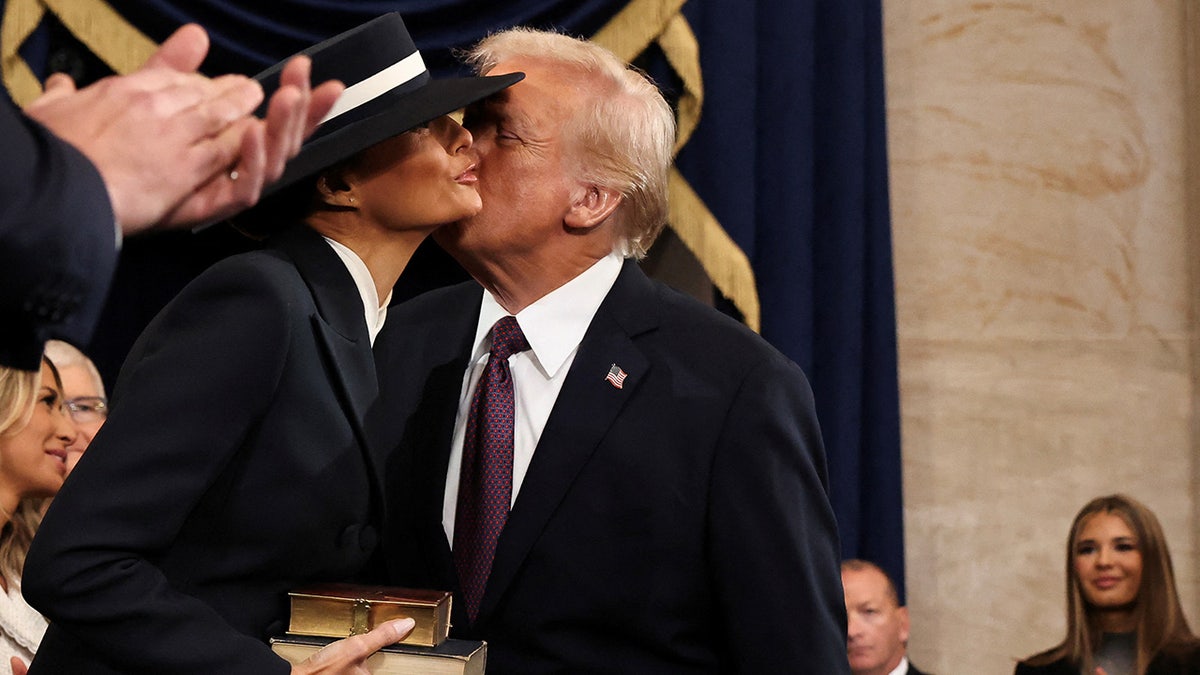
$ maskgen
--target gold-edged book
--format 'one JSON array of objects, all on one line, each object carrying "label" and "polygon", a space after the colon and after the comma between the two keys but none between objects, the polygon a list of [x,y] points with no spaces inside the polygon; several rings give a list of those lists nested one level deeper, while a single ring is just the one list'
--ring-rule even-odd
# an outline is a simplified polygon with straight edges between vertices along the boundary
[{"label": "gold-edged book", "polygon": [[[447,639],[437,646],[431,647],[398,644],[385,647],[368,658],[364,665],[372,675],[485,675],[487,649],[486,642],[454,639]],[[311,656],[322,647],[335,640],[327,637],[286,635],[270,638],[272,651],[294,665],[299,664]]]},{"label": "gold-edged book", "polygon": [[452,596],[447,592],[433,590],[337,583],[330,583],[301,587],[290,592],[290,620],[287,632],[294,635],[341,638],[364,633],[389,620],[410,617],[417,623],[412,631],[401,644],[434,647],[446,640],[449,634]]}]

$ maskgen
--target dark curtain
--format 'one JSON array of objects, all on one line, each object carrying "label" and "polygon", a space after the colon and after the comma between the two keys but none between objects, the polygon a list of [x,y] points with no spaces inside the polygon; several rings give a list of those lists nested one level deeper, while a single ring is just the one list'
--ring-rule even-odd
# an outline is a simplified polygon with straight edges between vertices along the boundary
[{"label": "dark curtain", "polygon": [[[699,44],[705,95],[700,124],[678,158],[678,169],[751,262],[759,295],[762,335],[805,369],[812,383],[829,459],[831,491],[845,556],[872,559],[897,578],[902,598],[904,582],[899,408],[884,118],[881,0],[688,0],[682,10]],[[132,24],[157,41],[183,22],[196,21],[208,28],[214,44],[205,71],[254,73],[289,54],[386,11],[400,10],[431,68],[443,73],[457,69],[450,48],[469,45],[492,29],[521,24],[591,36],[625,5],[628,0],[520,0],[488,4],[451,0],[290,0],[259,4],[233,0],[114,0],[111,4]],[[92,348],[107,375],[114,372],[136,334],[173,293],[211,261],[245,245],[216,227],[198,236],[170,233],[129,241],[106,316]],[[71,37],[49,20],[24,53],[104,74],[87,54],[64,60]],[[418,266],[415,290],[459,277],[434,251]],[[663,83],[669,97],[678,96],[678,84],[660,51],[652,48],[637,61]],[[732,303],[717,303],[736,315]]]},{"label": "dark curtain", "polygon": [[897,358],[887,178],[881,0],[692,0],[682,8],[699,41],[706,96],[700,125],[677,159],[681,171],[751,261],[759,290],[762,335],[804,368],[812,383],[829,461],[832,500],[838,519],[844,556],[872,559],[895,577],[903,598],[904,565]]}]

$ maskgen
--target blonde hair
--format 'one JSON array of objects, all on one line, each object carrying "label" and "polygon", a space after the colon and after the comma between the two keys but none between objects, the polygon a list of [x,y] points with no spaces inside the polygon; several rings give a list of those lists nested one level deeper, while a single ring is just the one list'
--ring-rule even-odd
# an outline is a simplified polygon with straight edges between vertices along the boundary
[{"label": "blonde hair", "polygon": [[517,57],[565,66],[582,72],[581,80],[593,98],[564,125],[564,137],[580,146],[583,160],[577,168],[579,179],[602,188],[616,190],[622,197],[622,203],[612,215],[618,234],[621,255],[642,259],[665,225],[668,210],[667,183],[675,136],[675,115],[652,80],[646,74],[628,64],[600,45],[558,33],[522,28],[515,28],[489,35],[463,56],[478,74],[485,74],[501,61]]},{"label": "blonde hair", "polygon": [[[41,520],[45,499],[21,499],[14,513],[5,514],[9,519],[0,530],[0,577],[8,587],[21,576],[27,552]],[[26,371],[0,366],[0,437],[16,435],[29,424],[36,402],[41,380],[41,371]],[[43,357],[43,361],[51,370],[61,393],[61,383],[57,370],[49,360]],[[5,470],[0,464],[0,473]]]},{"label": "blonde hair", "polygon": [[1066,556],[1067,634],[1060,646],[1025,659],[1027,665],[1043,665],[1062,659],[1087,672],[1094,670],[1093,655],[1103,632],[1097,616],[1091,610],[1082,591],[1074,563],[1076,539],[1087,520],[1098,513],[1112,514],[1121,518],[1135,534],[1142,559],[1141,583],[1135,602],[1136,638],[1136,674],[1145,675],[1150,662],[1163,650],[1195,643],[1195,639],[1183,613],[1176,586],[1171,558],[1164,534],[1157,518],[1149,508],[1127,495],[1115,494],[1093,499],[1080,510],[1073,521],[1067,541]]}]

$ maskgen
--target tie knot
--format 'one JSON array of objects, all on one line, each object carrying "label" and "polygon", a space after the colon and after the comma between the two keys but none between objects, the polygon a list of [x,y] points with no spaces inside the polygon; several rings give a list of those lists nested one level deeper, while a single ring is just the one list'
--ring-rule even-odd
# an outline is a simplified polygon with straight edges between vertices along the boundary
[{"label": "tie knot", "polygon": [[494,326],[491,333],[492,337],[492,346],[491,355],[500,359],[506,359],[513,354],[531,349],[515,317],[511,316],[502,317]]}]

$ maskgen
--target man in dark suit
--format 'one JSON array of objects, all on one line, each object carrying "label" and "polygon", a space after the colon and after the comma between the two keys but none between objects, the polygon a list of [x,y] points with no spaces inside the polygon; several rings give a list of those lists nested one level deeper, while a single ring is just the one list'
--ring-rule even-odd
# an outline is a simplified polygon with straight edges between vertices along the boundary
[{"label": "man in dark suit", "polygon": [[847,651],[853,675],[925,675],[908,661],[906,654],[910,623],[907,608],[901,605],[895,584],[889,575],[879,566],[863,560],[852,559],[842,562],[842,580],[848,618]]},{"label": "man in dark suit", "polygon": [[56,337],[77,344],[86,343],[99,316],[116,263],[120,237],[156,226],[184,226],[221,218],[255,203],[265,184],[281,176],[285,164],[337,98],[342,85],[330,82],[310,92],[307,59],[291,62],[264,122],[251,116],[263,98],[261,87],[251,79],[235,75],[213,80],[195,74],[209,47],[205,32],[191,24],[174,33],[141,70],[76,90],[69,77],[57,74],[48,79],[45,92],[21,113],[6,93],[0,96],[0,138],[4,138],[5,158],[0,164],[0,295],[0,365],[37,370],[45,340]]},{"label": "man in dark suit", "polygon": [[[376,346],[384,406],[401,437],[387,469],[393,520],[384,536],[394,583],[455,589],[454,635],[489,641],[489,673],[847,673],[844,606],[839,595],[837,532],[827,493],[824,452],[808,383],[798,367],[744,326],[646,277],[636,264],[665,222],[667,176],[674,138],[673,114],[653,84],[601,47],[560,35],[517,30],[488,37],[469,58],[483,73],[527,72],[526,80],[467,110],[464,122],[476,137],[483,212],[435,235],[478,281],[428,293],[397,307]],[[503,419],[511,425],[498,433],[493,422]],[[504,354],[513,333],[516,353]]]}]

